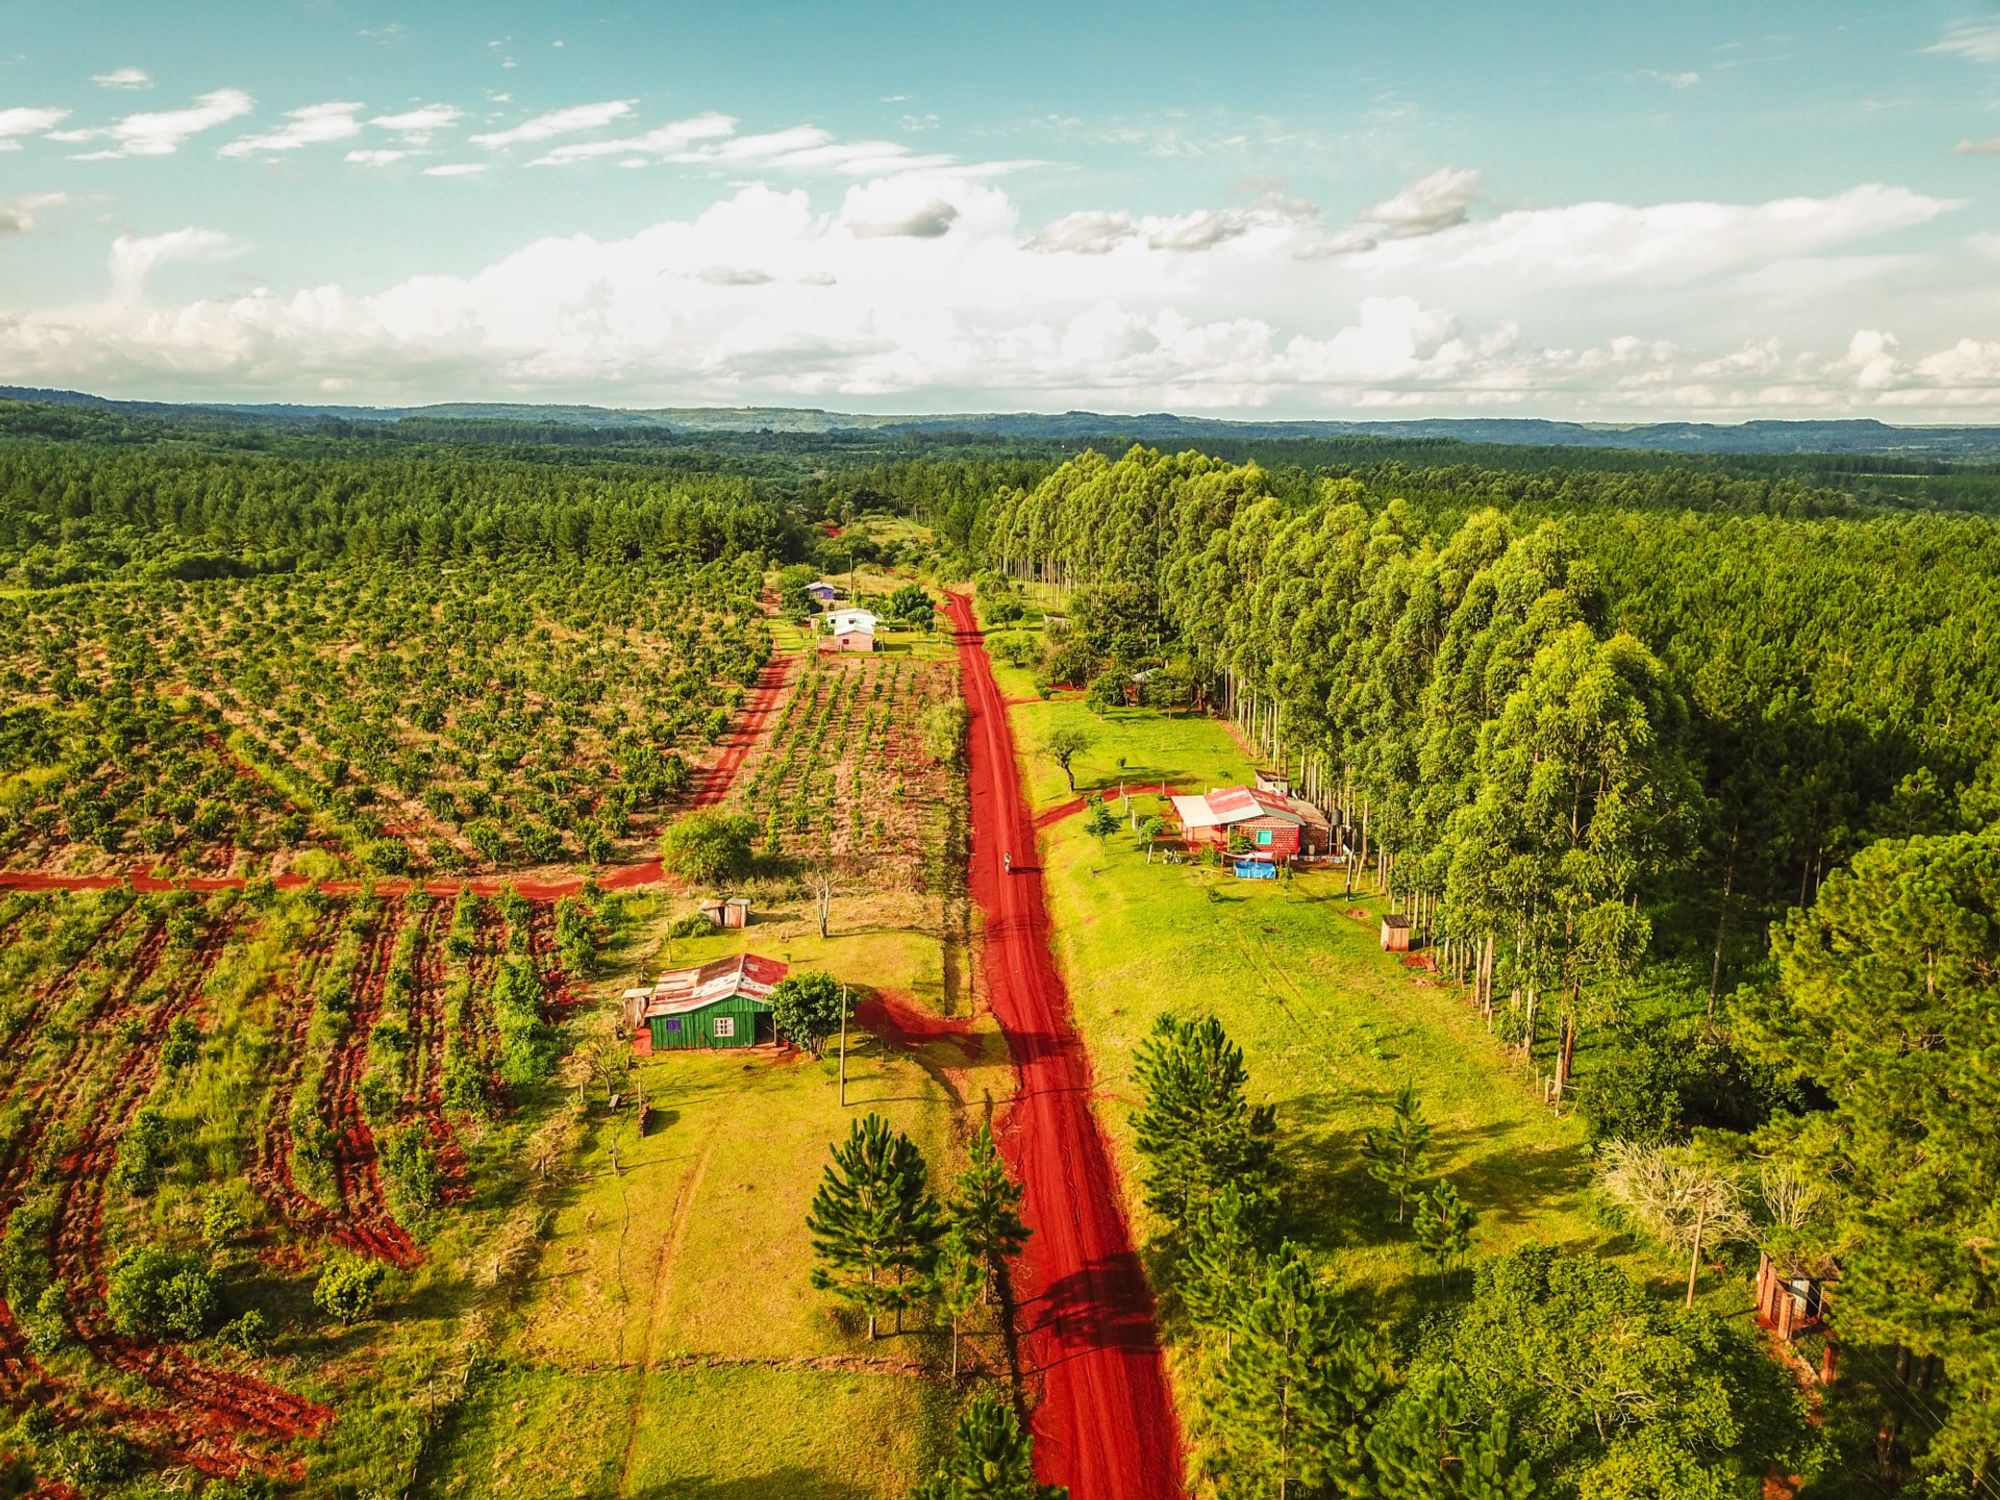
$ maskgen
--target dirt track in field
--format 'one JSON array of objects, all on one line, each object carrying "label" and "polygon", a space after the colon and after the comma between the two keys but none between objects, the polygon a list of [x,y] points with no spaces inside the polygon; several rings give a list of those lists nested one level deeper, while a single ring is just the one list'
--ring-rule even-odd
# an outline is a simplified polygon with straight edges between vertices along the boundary
[{"label": "dirt track in field", "polygon": [[[1068,1486],[1074,1500],[1173,1500],[1182,1494],[1180,1440],[1157,1338],[1151,1294],[1132,1244],[1107,1146],[1091,1110],[1091,1069],[1052,956],[1034,829],[1018,774],[1013,736],[967,596],[951,593],[949,603],[970,719],[971,892],[986,917],[984,959],[990,1002],[1013,1051],[1019,1089],[1000,1125],[1002,1150],[1025,1187],[1024,1216],[1034,1233],[1013,1278],[1025,1374],[1037,1399],[1032,1420],[1039,1478]],[[1010,874],[1002,862],[1007,853],[1016,857]]]}]

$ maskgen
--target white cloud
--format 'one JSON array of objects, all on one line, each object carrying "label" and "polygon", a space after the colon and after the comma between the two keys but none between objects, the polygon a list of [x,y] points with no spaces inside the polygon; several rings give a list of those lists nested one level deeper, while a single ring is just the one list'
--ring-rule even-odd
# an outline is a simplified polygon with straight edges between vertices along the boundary
[{"label": "white cloud", "polygon": [[0,151],[20,150],[20,138],[49,131],[69,115],[69,110],[57,108],[12,107],[0,110]]},{"label": "white cloud", "polygon": [[628,156],[635,153],[670,158],[700,142],[734,135],[737,122],[730,116],[709,112],[669,123],[637,136],[590,142],[575,142],[556,147],[531,162],[531,166],[557,166],[601,156]]},{"label": "white cloud", "polygon": [[1477,169],[1442,168],[1412,182],[1397,193],[1361,211],[1349,227],[1328,238],[1302,246],[1297,253],[1307,259],[1345,256],[1371,251],[1386,240],[1408,239],[1437,234],[1464,224],[1480,190],[1483,174]]},{"label": "white cloud", "polygon": [[143,69],[129,66],[118,68],[106,73],[92,76],[91,82],[100,87],[123,90],[144,89],[152,86],[153,80]]},{"label": "white cloud", "polygon": [[473,143],[491,149],[500,149],[517,144],[538,142],[559,136],[599,129],[630,114],[633,104],[628,100],[613,100],[558,109],[541,114],[503,130],[470,136]]},{"label": "white cloud", "polygon": [[449,163],[426,168],[422,174],[426,176],[444,178],[467,177],[483,174],[487,170],[486,163]]},{"label": "white cloud", "polygon": [[[1321,234],[1316,210],[1270,186],[1250,205],[1144,217],[1110,210],[1060,219],[1028,237],[1010,195],[976,168],[895,171],[829,192],[737,185],[703,210],[609,240],[580,233],[539,239],[469,275],[417,274],[389,286],[270,288],[170,304],[145,288],[162,261],[220,256],[232,246],[209,230],[118,241],[106,298],[70,308],[0,309],[0,372],[38,383],[239,395],[348,389],[378,401],[493,396],[648,404],[789,401],[910,409],[1090,407],[1312,413],[1501,410],[1569,415],[1965,410],[1994,404],[2000,347],[1964,335],[1965,308],[1882,290],[1931,283],[1854,249],[1890,228],[1934,219],[1952,205],[1889,187],[1762,204],[1569,205],[1448,223],[1473,187],[1410,189],[1365,212],[1382,239],[1374,250],[1331,260],[1295,258]],[[1854,296],[1776,295],[1773,267],[1810,289],[1814,276],[1853,276],[1872,292],[1870,330],[1838,322]],[[481,162],[432,166],[437,176],[474,175]],[[800,146],[760,145],[766,162]]]},{"label": "white cloud", "polygon": [[368,124],[401,135],[407,145],[426,146],[434,133],[455,127],[463,117],[463,111],[455,106],[443,104],[428,104],[413,109],[371,118]]},{"label": "white cloud", "polygon": [[1967,155],[2000,154],[2000,138],[1988,138],[1986,139],[1961,139],[1954,148],[1954,154]]},{"label": "white cloud", "polygon": [[84,160],[103,160],[172,155],[191,137],[250,114],[255,101],[241,89],[225,88],[199,96],[192,105],[184,109],[132,114],[107,127],[57,132],[52,138],[75,144],[106,139],[111,145],[79,156]]},{"label": "white cloud", "polygon": [[343,159],[349,163],[366,166],[386,166],[408,158],[412,153],[406,150],[387,148],[362,148],[348,151]]},{"label": "white cloud", "polygon": [[242,137],[222,147],[219,155],[238,158],[264,153],[278,153],[349,139],[360,134],[362,129],[358,116],[365,106],[357,102],[331,101],[288,111],[285,123],[276,130],[264,134]]},{"label": "white cloud", "polygon": [[204,228],[188,227],[183,229],[146,237],[120,236],[113,243],[109,262],[113,297],[119,303],[135,303],[142,300],[146,278],[155,267],[171,261],[212,259],[233,249],[233,241],[225,234]]},{"label": "white cloud", "polygon": [[1950,26],[1943,39],[1921,50],[1928,55],[1952,56],[1979,62],[2000,62],[2000,21],[1963,21]]}]

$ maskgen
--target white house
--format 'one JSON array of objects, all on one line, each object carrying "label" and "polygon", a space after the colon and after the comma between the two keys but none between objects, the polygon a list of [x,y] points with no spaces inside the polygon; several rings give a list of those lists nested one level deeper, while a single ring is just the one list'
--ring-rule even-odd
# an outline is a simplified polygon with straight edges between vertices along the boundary
[{"label": "white house", "polygon": [[832,611],[825,616],[827,633],[835,636],[862,633],[873,635],[877,629],[877,617],[866,609],[848,608]]}]

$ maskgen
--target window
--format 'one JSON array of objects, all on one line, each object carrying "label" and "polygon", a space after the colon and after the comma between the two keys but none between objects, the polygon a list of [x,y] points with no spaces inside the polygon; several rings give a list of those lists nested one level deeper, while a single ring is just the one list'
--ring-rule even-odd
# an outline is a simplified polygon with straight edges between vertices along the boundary
[{"label": "window", "polygon": [[1256,831],[1256,845],[1261,846],[1270,846],[1273,841],[1273,831],[1268,829],[1262,829]]},{"label": "window", "polygon": [[734,1016],[715,1016],[711,1028],[711,1035],[716,1039],[734,1038]]},{"label": "window", "polygon": [[669,1032],[679,1032],[682,1028],[682,1018],[678,1016],[665,1017],[665,1030]]}]

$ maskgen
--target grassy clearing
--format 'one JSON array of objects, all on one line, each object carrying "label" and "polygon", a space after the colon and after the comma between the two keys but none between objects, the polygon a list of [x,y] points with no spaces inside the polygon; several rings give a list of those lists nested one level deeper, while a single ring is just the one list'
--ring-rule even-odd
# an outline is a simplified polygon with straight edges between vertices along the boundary
[{"label": "grassy clearing", "polygon": [[[832,1142],[862,1111],[877,1110],[915,1139],[938,1174],[962,1164],[963,1099],[1006,1092],[1005,1050],[984,1020],[967,1044],[954,1037],[913,1049],[892,1048],[857,1028],[850,1041],[848,1111],[838,1108],[836,1044],[821,1063],[763,1051],[659,1055],[639,1065],[632,1080],[652,1112],[643,1137],[630,1107],[596,1111],[570,1186],[547,1224],[538,1268],[509,1318],[493,1367],[468,1400],[433,1492],[453,1496],[725,1497],[776,1494],[844,1500],[903,1495],[933,1454],[954,1402],[944,1378],[947,1336],[919,1328],[869,1344],[862,1323],[808,1283],[812,1254],[802,1223]],[[966,1005],[960,965],[921,927],[919,898],[875,895],[836,902],[831,935],[822,940],[806,907],[761,910],[750,929],[670,942],[661,935],[635,945],[630,978],[747,949],[897,994],[931,1011]],[[990,1369],[1004,1368],[1001,1341],[987,1328],[968,1340],[968,1353]]]},{"label": "grassy clearing", "polygon": [[[1059,958],[1100,1080],[1100,1110],[1129,1183],[1138,1172],[1130,1128],[1132,1055],[1157,1015],[1211,1010],[1243,1047],[1260,1095],[1277,1105],[1285,1150],[1294,1171],[1292,1236],[1322,1251],[1344,1277],[1391,1315],[1407,1311],[1423,1290],[1406,1228],[1398,1228],[1384,1190],[1365,1174],[1357,1151],[1362,1130],[1386,1117],[1386,1100],[1400,1083],[1414,1081],[1437,1128],[1437,1165],[1479,1214],[1477,1248],[1496,1253],[1533,1240],[1627,1258],[1645,1275],[1671,1272],[1600,1219],[1591,1190],[1591,1166],[1579,1124],[1551,1114],[1453,988],[1414,975],[1377,946],[1378,900],[1347,898],[1340,875],[1324,872],[1273,883],[1235,881],[1219,871],[1146,862],[1122,832],[1099,845],[1074,817],[1046,830],[1043,848]],[[1126,785],[1172,783],[1197,788],[1243,781],[1251,767],[1223,723],[1124,709],[1100,720],[1075,702],[1027,702],[1012,709],[1034,803],[1046,807],[1069,796],[1060,769],[1031,752],[1056,724],[1082,724],[1097,743],[1078,763],[1078,786],[1094,790]],[[1161,805],[1148,793],[1131,798],[1140,817]]]}]

